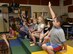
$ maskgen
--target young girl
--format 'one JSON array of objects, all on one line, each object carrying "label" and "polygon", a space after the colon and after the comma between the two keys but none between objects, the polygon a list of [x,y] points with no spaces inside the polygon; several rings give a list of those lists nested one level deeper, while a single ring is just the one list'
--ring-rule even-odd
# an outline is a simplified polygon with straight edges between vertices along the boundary
[{"label": "young girl", "polygon": [[9,37],[13,37],[17,35],[16,34],[15,32],[17,28],[16,27],[15,23],[13,21],[12,23],[11,21],[9,31],[10,33]]},{"label": "young girl", "polygon": [[[44,38],[43,44],[49,41],[50,36],[48,36],[48,34],[52,27],[53,26],[52,21],[47,20],[47,22],[46,20],[47,25],[44,29],[44,33],[42,39]],[[48,37],[49,38],[46,37],[47,35]]]},{"label": "young girl", "polygon": [[40,38],[43,32],[43,31],[45,24],[44,18],[41,16],[39,16],[37,20],[38,20],[38,24],[37,31],[36,31],[31,34],[31,35],[35,46],[36,42],[36,38],[39,38],[39,42],[40,42]]},{"label": "young girl", "polygon": [[53,20],[47,20],[46,18],[45,22],[46,20],[46,25],[43,32],[44,32],[44,35],[47,31],[51,30],[52,26],[53,26],[52,21]]},{"label": "young girl", "polygon": [[17,35],[15,33],[15,32],[10,26],[9,32],[10,30],[9,34],[10,32],[9,37],[12,38]]}]

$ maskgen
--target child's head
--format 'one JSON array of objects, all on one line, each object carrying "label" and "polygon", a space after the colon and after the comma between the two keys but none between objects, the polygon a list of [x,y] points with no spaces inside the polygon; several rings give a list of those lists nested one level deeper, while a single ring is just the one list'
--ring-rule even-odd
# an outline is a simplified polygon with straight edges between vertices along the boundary
[{"label": "child's head", "polygon": [[48,28],[52,28],[53,24],[51,21],[48,21],[47,24]]},{"label": "child's head", "polygon": [[45,20],[47,27],[51,29],[53,25],[52,21],[48,20]]},{"label": "child's head", "polygon": [[45,23],[45,21],[43,17],[41,16],[40,16],[36,19],[38,19],[38,23]]},{"label": "child's head", "polygon": [[33,18],[33,24],[37,24],[37,19],[35,18]]},{"label": "child's head", "polygon": [[32,23],[32,18],[29,18],[28,21],[28,23]]},{"label": "child's head", "polygon": [[53,21],[53,25],[56,27],[60,27],[61,26],[63,22],[62,18],[58,17],[59,18],[55,18]]},{"label": "child's head", "polygon": [[27,20],[26,19],[23,21],[23,25],[26,25],[27,24]]},{"label": "child's head", "polygon": [[18,25],[18,23],[19,22],[15,21],[15,25]]}]

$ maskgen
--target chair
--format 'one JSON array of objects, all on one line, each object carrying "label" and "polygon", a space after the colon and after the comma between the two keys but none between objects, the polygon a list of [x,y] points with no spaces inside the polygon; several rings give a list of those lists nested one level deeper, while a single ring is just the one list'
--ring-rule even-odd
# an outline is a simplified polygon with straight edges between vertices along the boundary
[{"label": "chair", "polygon": [[70,39],[73,39],[73,25],[71,29],[69,32],[70,36],[71,35]]}]

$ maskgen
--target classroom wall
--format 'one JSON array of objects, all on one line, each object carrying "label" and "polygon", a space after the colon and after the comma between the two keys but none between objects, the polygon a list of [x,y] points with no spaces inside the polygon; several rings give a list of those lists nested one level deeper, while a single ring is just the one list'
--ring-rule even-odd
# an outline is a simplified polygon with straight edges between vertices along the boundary
[{"label": "classroom wall", "polygon": [[68,8],[69,6],[73,6],[73,0],[72,0],[72,4],[70,5],[62,6],[62,14],[63,12],[68,14],[69,18],[73,18],[73,12],[68,12]]},{"label": "classroom wall", "polygon": [[[20,6],[31,6],[31,14],[32,18],[34,14],[32,13],[34,12],[48,12],[48,16],[51,17],[51,15],[50,15],[48,6],[38,5],[28,5],[20,4]],[[55,12],[58,16],[61,15],[60,8],[60,6],[53,6],[53,8]]]},{"label": "classroom wall", "polygon": [[62,6],[63,11],[61,12],[67,13],[69,17],[69,18],[73,18],[73,12],[68,12],[68,8],[69,6],[73,6],[73,0],[72,0],[72,4],[70,5]]},{"label": "classroom wall", "polygon": [[[48,12],[48,16],[51,17],[50,13],[49,12],[48,6],[40,5],[32,5],[20,4],[20,6],[31,6],[31,17],[35,16],[34,15],[33,12]],[[71,18],[73,18],[73,13],[69,13],[68,12],[68,6],[69,6],[71,5],[64,6],[60,6],[62,5],[58,6],[52,6],[53,9],[58,16],[62,15],[66,13],[68,13],[69,16]],[[7,3],[0,3],[0,7],[2,4],[9,4]],[[60,4],[62,4],[61,2]],[[72,5],[73,5],[73,4],[72,3]]]},{"label": "classroom wall", "polygon": [[[68,16],[71,18],[73,18],[73,12],[68,12],[67,10]],[[68,5],[66,6],[67,8],[65,9],[69,10],[68,9],[69,6],[73,6],[73,3],[72,5]]]},{"label": "classroom wall", "polygon": [[10,5],[7,3],[0,3],[0,7],[1,6],[4,4]]}]

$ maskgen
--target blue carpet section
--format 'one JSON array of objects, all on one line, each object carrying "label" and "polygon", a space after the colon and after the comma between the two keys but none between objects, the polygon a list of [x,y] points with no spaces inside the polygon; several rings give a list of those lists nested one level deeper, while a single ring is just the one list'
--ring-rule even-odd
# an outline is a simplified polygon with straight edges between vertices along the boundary
[{"label": "blue carpet section", "polygon": [[21,45],[18,39],[14,40],[10,40],[9,43],[10,41],[10,47],[21,46]]},{"label": "blue carpet section", "polygon": [[0,42],[4,42],[4,40],[0,40]]}]

